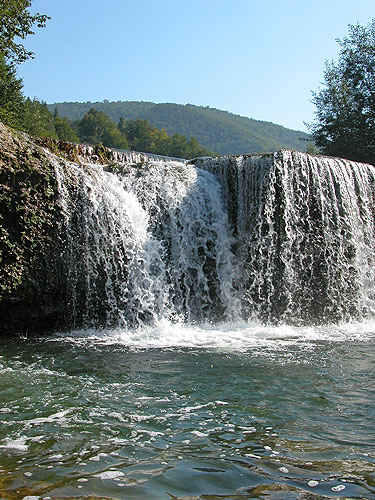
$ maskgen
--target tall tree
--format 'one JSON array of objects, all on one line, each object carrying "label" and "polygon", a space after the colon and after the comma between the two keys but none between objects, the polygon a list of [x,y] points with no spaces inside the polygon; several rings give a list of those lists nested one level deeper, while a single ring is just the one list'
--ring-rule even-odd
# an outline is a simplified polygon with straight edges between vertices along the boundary
[{"label": "tall tree", "polygon": [[148,120],[139,119],[131,120],[120,120],[118,126],[119,130],[126,134],[126,136],[131,145],[131,148],[137,151],[148,152],[152,152],[153,148],[152,146],[153,140],[153,133],[155,129],[149,122]]},{"label": "tall tree", "polygon": [[350,159],[375,164],[375,18],[367,26],[349,25],[349,35],[342,40],[337,40],[341,48],[338,63],[326,62],[324,87],[317,92],[313,92],[313,102],[316,107],[316,121],[309,126],[316,144],[326,154]]},{"label": "tall tree", "polygon": [[[52,137],[55,133],[53,123],[51,127],[46,123],[50,121],[49,113],[46,107],[42,107],[41,103],[29,100],[25,101],[22,91],[22,80],[16,77],[16,65],[34,56],[33,52],[27,50],[18,40],[25,40],[28,35],[34,34],[33,26],[44,27],[49,16],[38,14],[31,14],[28,10],[33,0],[0,0],[0,120],[7,124],[31,132],[45,130]],[[36,113],[34,117],[30,116],[34,112]]]},{"label": "tall tree", "polygon": [[23,110],[21,118],[21,129],[29,134],[33,136],[45,137],[58,138],[55,127],[54,119],[52,115],[49,111],[45,102],[41,102],[35,98],[32,100],[27,98],[23,106]]},{"label": "tall tree", "polygon": [[33,52],[26,50],[22,43],[16,43],[19,39],[24,40],[29,35],[34,34],[33,27],[35,25],[40,28],[45,26],[46,22],[49,17],[38,13],[32,15],[28,10],[32,3],[32,0],[0,0],[0,51],[9,62],[14,63],[20,63],[34,56]]},{"label": "tall tree", "polygon": [[0,121],[14,127],[21,127],[21,118],[24,106],[24,97],[22,91],[22,80],[17,78],[15,67],[6,62],[4,55],[0,53]]}]

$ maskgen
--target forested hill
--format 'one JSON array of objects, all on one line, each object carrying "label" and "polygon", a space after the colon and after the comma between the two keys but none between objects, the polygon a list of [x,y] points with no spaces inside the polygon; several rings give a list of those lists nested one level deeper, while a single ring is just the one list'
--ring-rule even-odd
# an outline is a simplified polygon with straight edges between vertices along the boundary
[{"label": "forested hill", "polygon": [[197,106],[189,104],[184,105],[165,103],[157,104],[149,102],[111,102],[106,101],[93,103],[68,102],[49,104],[48,108],[52,112],[57,108],[59,115],[67,118],[72,121],[80,119],[92,108],[98,109],[110,117],[113,121],[118,122],[122,117],[128,119],[148,119],[151,124],[160,129],[164,127],[169,135],[178,133],[188,137],[193,136],[205,147],[220,154],[237,154],[259,152],[268,152],[283,149],[306,150],[308,136],[305,132],[296,131],[268,122],[251,119],[213,108]]}]

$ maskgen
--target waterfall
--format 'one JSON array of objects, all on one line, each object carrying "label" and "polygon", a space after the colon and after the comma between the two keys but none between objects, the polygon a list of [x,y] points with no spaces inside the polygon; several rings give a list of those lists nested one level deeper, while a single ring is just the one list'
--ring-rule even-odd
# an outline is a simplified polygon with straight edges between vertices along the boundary
[{"label": "waterfall", "polygon": [[375,170],[373,166],[335,158],[315,157],[299,152],[282,151],[271,155],[216,158],[197,162],[199,166],[215,174],[223,185],[227,209],[237,242],[236,259],[241,265],[242,315],[247,318],[257,318],[267,322],[320,323],[373,317],[375,310],[374,290],[375,270],[374,254],[375,232],[374,220],[375,200],[374,186]]},{"label": "waterfall", "polygon": [[197,159],[194,164],[153,156],[116,152],[112,155],[113,163],[104,167],[91,163],[78,164],[54,158],[59,189],[61,277],[62,324],[83,327],[139,326],[156,322],[161,319],[194,323],[250,320],[272,323],[311,324],[353,320],[373,317],[375,312],[373,284],[375,280],[374,244],[375,167],[334,158],[314,157],[298,152],[284,151],[269,155]]},{"label": "waterfall", "polygon": [[93,164],[78,165],[58,159],[55,164],[59,188],[59,200],[62,216],[61,229],[63,273],[66,277],[64,294],[65,310],[65,323],[77,326],[138,326],[165,318],[172,321],[198,322],[233,319],[239,309],[233,286],[236,275],[234,257],[231,248],[234,242],[222,201],[221,186],[213,174],[181,162],[150,158],[145,162],[130,162],[128,157],[120,157],[115,165],[106,168]]}]

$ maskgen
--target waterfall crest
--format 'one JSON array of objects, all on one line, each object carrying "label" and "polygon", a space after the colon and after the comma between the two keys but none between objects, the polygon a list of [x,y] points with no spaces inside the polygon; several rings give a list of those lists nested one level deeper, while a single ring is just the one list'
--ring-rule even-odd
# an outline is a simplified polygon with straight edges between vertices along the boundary
[{"label": "waterfall crest", "polygon": [[63,281],[64,323],[76,326],[138,326],[164,319],[194,323],[241,320],[302,324],[335,322],[373,317],[375,312],[373,285],[375,278],[374,245],[375,167],[334,158],[314,157],[298,152],[283,151],[270,155],[197,159],[194,164],[144,155],[138,157],[118,152],[111,165],[103,166],[87,163],[81,165],[54,159],[59,188],[59,204],[63,216],[61,222],[61,254]]}]

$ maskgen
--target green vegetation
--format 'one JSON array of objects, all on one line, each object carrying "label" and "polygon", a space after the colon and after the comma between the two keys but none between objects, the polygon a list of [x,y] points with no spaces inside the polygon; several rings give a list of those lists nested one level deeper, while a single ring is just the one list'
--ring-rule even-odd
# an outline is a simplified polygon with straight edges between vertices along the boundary
[{"label": "green vegetation", "polygon": [[171,136],[177,133],[186,137],[194,137],[206,148],[221,154],[237,154],[274,151],[284,148],[304,151],[306,147],[306,140],[310,139],[309,135],[302,132],[293,131],[278,125],[268,122],[253,120],[213,108],[195,106],[190,104],[182,105],[166,103],[158,104],[147,102],[110,102],[106,100],[102,102],[70,103],[66,102],[49,105],[49,109],[53,110],[56,106],[60,115],[73,121],[81,119],[89,110],[93,108],[106,114],[116,123],[122,118],[129,120],[143,119],[148,120],[151,125],[160,129],[165,129],[166,133]]},{"label": "green vegetation", "polygon": [[32,100],[23,96],[22,89],[22,80],[17,78],[15,67],[6,62],[4,57],[0,52],[0,121],[7,125],[27,133],[33,136],[57,138],[66,140],[79,142],[79,139],[70,122],[65,118],[61,118],[57,115],[53,116],[48,109],[46,103],[42,102],[35,98]]},{"label": "green vegetation", "polygon": [[53,170],[47,158],[32,144],[26,143],[24,139],[11,134],[4,126],[0,124],[0,131],[2,150],[0,157],[0,289],[0,300],[3,293],[9,293],[20,285],[25,274],[29,272],[28,266],[33,260],[36,255],[44,251],[56,211],[54,202],[56,194],[56,182],[53,175]]},{"label": "green vegetation", "polygon": [[0,28],[0,121],[6,124],[35,136],[74,142],[100,143],[108,147],[127,149],[183,158],[211,155],[211,150],[220,154],[236,154],[271,151],[283,148],[305,149],[307,135],[301,132],[292,131],[280,126],[265,122],[253,120],[219,110],[189,105],[142,103],[144,102],[125,102],[111,103],[106,100],[102,103],[65,103],[47,106],[43,101],[25,98],[22,91],[22,81],[17,78],[16,65],[34,56],[19,41],[34,33],[33,29],[35,25],[40,28],[45,26],[48,16],[37,13],[33,15],[28,11],[33,0],[0,0],[0,14],[2,22]]},{"label": "green vegetation", "polygon": [[41,135],[53,137],[57,137],[53,119],[45,104],[35,100],[25,99],[22,90],[22,80],[16,77],[16,65],[34,56],[33,52],[26,50],[22,44],[15,41],[24,40],[28,35],[35,34],[32,30],[35,23],[39,27],[44,27],[48,16],[39,14],[31,15],[28,9],[31,5],[31,0],[0,0],[0,120],[7,125],[20,129],[34,135]]},{"label": "green vegetation", "polygon": [[21,63],[34,56],[33,52],[26,50],[22,44],[15,41],[20,39],[23,40],[29,35],[34,34],[33,27],[36,24],[38,28],[44,27],[49,16],[38,14],[32,15],[28,10],[32,3],[32,0],[0,0],[0,52],[11,65]]},{"label": "green vegetation", "polygon": [[6,62],[4,55],[0,51],[0,120],[8,125],[16,128],[21,126],[21,119],[23,110],[24,98],[22,92],[22,81],[16,77],[16,71],[15,67]]},{"label": "green vegetation", "polygon": [[77,143],[80,142],[79,138],[76,132],[72,127],[71,123],[65,118],[61,118],[56,113],[54,116],[54,124],[56,133],[59,139],[69,142]]},{"label": "green vegetation", "polygon": [[56,204],[57,188],[54,166],[46,153],[25,135],[6,127],[0,123],[0,282],[0,316],[3,320],[2,335],[9,333],[49,330],[55,328],[59,312],[61,286],[57,271],[59,250],[57,248],[61,235],[59,223],[62,219],[58,204]]},{"label": "green vegetation", "polygon": [[339,59],[337,63],[326,63],[324,88],[313,94],[313,102],[316,107],[316,121],[309,126],[316,144],[325,154],[347,158],[353,160],[375,164],[375,18],[367,26],[363,27],[358,24],[349,26],[349,36],[341,40],[337,40],[341,48]]},{"label": "green vegetation", "polygon": [[117,127],[104,112],[92,108],[86,113],[82,119],[77,121],[73,124],[78,133],[79,139],[83,142],[91,144],[96,144],[100,143],[108,147],[123,149],[129,149],[138,151],[190,159],[197,156],[202,156],[212,154],[200,145],[194,137],[189,139],[179,134],[175,134],[170,138],[164,129],[160,130],[150,124],[148,120],[136,119],[136,120],[120,118]]},{"label": "green vegetation", "polygon": [[15,67],[6,62],[5,58],[0,52],[0,121],[7,125],[25,132],[33,136],[54,138],[76,143],[83,142],[94,144],[102,143],[104,146],[121,149],[127,149],[189,159],[194,157],[212,154],[200,145],[196,139],[192,137],[188,139],[180,134],[174,134],[171,138],[164,129],[160,130],[150,125],[149,121],[140,119],[132,120],[120,119],[118,126],[104,113],[93,108],[86,113],[83,118],[72,123],[65,117],[60,117],[57,108],[51,113],[46,104],[36,99],[25,99],[22,92],[22,81],[17,78]]},{"label": "green vegetation", "polygon": [[176,133],[170,138],[165,129],[159,129],[151,125],[148,120],[136,119],[127,119],[121,118],[118,124],[119,130],[127,136],[131,149],[144,152],[152,152],[167,156],[190,159],[199,156],[204,156],[213,154],[206,149],[202,147],[194,137],[188,139],[183,135]]},{"label": "green vegetation", "polygon": [[23,85],[21,79],[17,78],[16,65],[32,57],[33,53],[25,49],[22,44],[15,41],[24,39],[35,32],[31,31],[35,23],[39,28],[44,26],[49,16],[38,14],[32,15],[28,10],[33,0],[0,0],[0,121],[7,125],[25,132],[33,136],[44,137],[72,142],[83,142],[121,149],[127,149],[185,158],[211,154],[206,149],[200,146],[197,140],[193,137],[188,139],[177,132],[170,138],[165,130],[158,130],[155,126],[151,126],[148,120],[127,120],[120,115],[118,126],[102,111],[92,107],[72,124],[65,116],[61,117],[57,107],[52,111],[48,109],[46,103],[33,99],[25,98],[22,91]]},{"label": "green vegetation", "polygon": [[92,109],[76,124],[76,125],[80,139],[84,142],[92,144],[102,143],[104,146],[122,149],[127,149],[129,145],[126,136],[119,131],[115,124],[111,121],[109,117],[102,112]]}]

